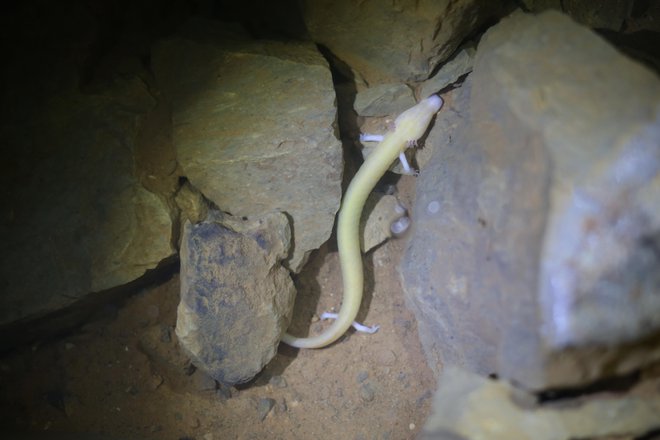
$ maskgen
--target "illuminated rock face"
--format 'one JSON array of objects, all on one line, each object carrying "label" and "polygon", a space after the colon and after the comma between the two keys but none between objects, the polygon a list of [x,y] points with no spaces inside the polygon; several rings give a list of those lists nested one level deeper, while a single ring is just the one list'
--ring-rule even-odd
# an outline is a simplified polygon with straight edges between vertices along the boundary
[{"label": "illuminated rock face", "polygon": [[649,343],[660,329],[660,257],[657,250],[660,242],[660,178],[660,83],[654,74],[617,52],[602,39],[559,13],[551,12],[537,16],[514,14],[487,32],[478,46],[473,72],[461,89],[453,92],[455,112],[442,112],[426,143],[437,148],[418,181],[414,233],[401,268],[407,294],[420,322],[420,331],[431,365],[458,364],[485,375],[496,374],[533,389],[574,385],[628,372],[660,357],[660,347]]},{"label": "illuminated rock face", "polygon": [[333,126],[336,119],[335,94],[328,64],[311,43],[291,43],[257,42],[232,34],[224,35],[211,21],[193,21],[174,37],[155,45],[153,62],[155,74],[172,108],[172,136],[178,162],[190,183],[222,210],[237,216],[258,217],[275,211],[286,212],[291,218],[295,245],[285,265],[297,273],[307,260],[309,253],[329,238],[341,197],[342,151]]}]

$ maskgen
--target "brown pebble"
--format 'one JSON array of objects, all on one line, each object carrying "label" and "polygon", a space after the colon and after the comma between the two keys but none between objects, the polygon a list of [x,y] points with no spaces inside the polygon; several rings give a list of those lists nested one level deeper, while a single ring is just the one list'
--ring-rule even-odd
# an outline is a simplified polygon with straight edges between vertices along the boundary
[{"label": "brown pebble", "polygon": [[365,402],[369,402],[374,400],[375,395],[375,391],[371,384],[367,382],[367,383],[362,384],[360,388],[360,396]]},{"label": "brown pebble", "polygon": [[275,405],[275,400],[271,398],[263,398],[258,401],[257,410],[260,421],[261,420],[262,422],[271,411]]},{"label": "brown pebble", "polygon": [[269,385],[270,384],[275,387],[280,388],[285,388],[287,387],[287,383],[285,379],[281,376],[277,375],[276,376],[272,376],[269,381]]}]

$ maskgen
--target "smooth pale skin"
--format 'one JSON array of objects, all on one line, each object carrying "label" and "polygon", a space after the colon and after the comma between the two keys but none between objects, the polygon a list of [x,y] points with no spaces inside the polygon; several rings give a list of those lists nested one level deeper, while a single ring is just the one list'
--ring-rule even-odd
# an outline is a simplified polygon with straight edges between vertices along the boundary
[{"label": "smooth pale skin", "polygon": [[311,337],[301,338],[286,333],[281,340],[291,346],[302,348],[319,348],[327,346],[342,336],[351,325],[358,313],[362,298],[364,285],[362,260],[359,237],[359,227],[361,215],[367,198],[379,180],[403,151],[417,141],[425,132],[433,116],[443,106],[443,101],[438,95],[432,95],[399,115],[394,122],[395,127],[394,131],[389,132],[375,150],[369,155],[352,180],[345,194],[339,214],[337,230],[338,248],[343,281],[344,297],[338,317],[329,328],[319,335]]}]

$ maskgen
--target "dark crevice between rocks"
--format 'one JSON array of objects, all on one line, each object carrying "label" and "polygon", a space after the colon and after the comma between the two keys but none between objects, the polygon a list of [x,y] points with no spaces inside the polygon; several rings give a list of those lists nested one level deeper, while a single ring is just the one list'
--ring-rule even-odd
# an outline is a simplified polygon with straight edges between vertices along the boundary
[{"label": "dark crevice between rocks", "polygon": [[[90,16],[95,33],[94,37],[85,51],[79,67],[80,81],[80,90],[84,93],[91,93],[97,87],[101,88],[104,83],[114,81],[115,76],[128,73],[120,66],[133,56],[139,60],[143,69],[148,72],[150,64],[150,47],[157,40],[172,34],[190,17],[209,15],[195,2],[162,2],[154,6],[137,5],[133,8],[126,8],[130,2],[121,1],[107,4],[90,4],[84,9]],[[154,15],[159,20],[153,20]]]},{"label": "dark crevice between rocks", "polygon": [[[344,168],[342,174],[342,196],[355,173],[363,161],[359,150],[356,146],[360,133],[358,116],[353,107],[357,93],[355,79],[349,66],[335,55],[325,46],[317,44],[317,48],[328,63],[336,96],[337,116],[335,123],[335,136],[341,141],[344,161]],[[329,239],[331,251],[336,251],[336,220]]]},{"label": "dark crevice between rocks", "polygon": [[614,438],[608,435],[603,437],[600,436],[596,437],[572,437],[568,440],[614,440],[619,439],[642,440],[656,440],[660,439],[660,428],[656,428],[640,436],[628,437],[618,437]]},{"label": "dark crevice between rocks", "polygon": [[176,214],[171,215],[172,221],[170,245],[179,252],[182,237],[183,225],[185,221],[181,207],[178,206],[175,199],[179,191],[185,186],[188,181],[186,177],[180,176],[178,179],[176,190],[174,194],[167,200],[167,204],[171,212]]},{"label": "dark crevice between rocks", "polygon": [[619,50],[629,57],[644,65],[655,72],[656,74],[660,74],[660,33],[646,30],[627,33],[623,33],[604,29],[595,29],[596,32]]},{"label": "dark crevice between rocks", "polygon": [[237,2],[233,0],[215,0],[213,4],[213,17],[228,23],[239,23],[254,39],[268,39],[284,41],[297,40],[304,40],[308,41],[310,37],[303,19],[300,2],[296,0],[282,0],[275,2],[268,0],[258,0],[250,2]]},{"label": "dark crevice between rocks", "polygon": [[660,428],[659,428],[652,430],[647,433],[637,437],[634,437],[633,440],[656,440],[660,439]]},{"label": "dark crevice between rocks", "polygon": [[[498,6],[493,8],[491,14],[482,22],[480,26],[476,27],[471,24],[464,27],[472,29],[460,42],[450,56],[440,63],[436,64],[429,74],[427,78],[432,78],[446,64],[450,62],[464,49],[468,47],[477,47],[480,40],[485,33],[499,22],[504,17],[512,13],[517,9],[521,9],[526,12],[530,12],[522,1],[509,0],[501,2]],[[434,33],[434,40],[441,29],[442,23],[440,23]],[[469,22],[472,18],[471,14],[465,14],[463,19]],[[443,93],[450,89],[443,89],[437,93]],[[464,79],[462,80],[456,82],[460,84]],[[459,24],[456,26],[460,27],[463,25]]]},{"label": "dark crevice between rocks", "polygon": [[639,243],[640,247],[645,248],[651,252],[657,260],[660,260],[660,231],[654,234],[650,234],[643,236],[639,239]]},{"label": "dark crevice between rocks", "polygon": [[436,94],[441,95],[442,95],[455,89],[462,87],[462,86],[466,79],[471,73],[471,71],[460,76],[453,82],[440,89],[440,90],[436,91]]},{"label": "dark crevice between rocks", "polygon": [[639,18],[648,13],[649,13],[652,2],[651,0],[637,0],[632,3],[630,13],[630,17],[635,18]]},{"label": "dark crevice between rocks", "polygon": [[521,10],[526,13],[530,13],[531,11],[531,9],[527,6],[523,0],[514,0],[515,5],[516,3],[517,8]]},{"label": "dark crevice between rocks", "polygon": [[546,404],[575,399],[603,393],[623,393],[631,391],[639,382],[641,377],[641,372],[638,370],[625,375],[621,375],[599,380],[584,386],[552,389],[545,390],[537,394],[538,404]]},{"label": "dark crevice between rocks", "polygon": [[[429,76],[429,78],[433,78],[445,65],[452,62],[462,51],[471,47],[476,48],[478,44],[478,40],[481,36],[481,33],[478,38],[470,38],[463,41],[449,58],[435,67]],[[462,86],[465,80],[471,72],[469,72],[460,76],[453,82],[434,92],[440,96],[441,95]]]},{"label": "dark crevice between rocks", "polygon": [[342,143],[344,158],[344,168],[342,186],[342,195],[363,160],[355,145],[359,138],[360,130],[358,116],[354,109],[354,104],[357,93],[355,79],[349,66],[335,55],[326,47],[322,45],[317,45],[318,50],[328,63],[331,74],[336,96],[337,114],[335,133]]},{"label": "dark crevice between rocks", "polygon": [[106,317],[108,313],[115,314],[127,299],[146,288],[165,283],[179,272],[179,262],[178,255],[174,255],[158,263],[158,267],[146,271],[144,275],[133,281],[124,285],[86,295],[78,301],[62,309],[36,317],[32,316],[8,325],[0,326],[0,355],[4,355],[11,351],[38,341],[40,344],[52,342],[75,332],[84,324]]}]

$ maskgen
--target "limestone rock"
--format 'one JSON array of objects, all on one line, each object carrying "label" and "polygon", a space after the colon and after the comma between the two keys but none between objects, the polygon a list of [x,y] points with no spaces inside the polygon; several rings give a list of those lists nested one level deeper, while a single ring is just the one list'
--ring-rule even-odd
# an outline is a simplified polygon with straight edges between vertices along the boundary
[{"label": "limestone rock", "polygon": [[369,117],[378,117],[395,115],[417,104],[412,91],[408,86],[398,83],[396,84],[383,84],[365,89],[357,93],[355,99],[354,108],[358,115]]},{"label": "limestone rock", "polygon": [[159,44],[154,50],[153,65],[158,82],[172,105],[173,137],[178,159],[185,175],[193,185],[222,210],[236,216],[259,217],[274,211],[284,212],[291,217],[295,246],[286,263],[292,271],[299,271],[311,251],[327,240],[331,232],[341,195],[342,150],[333,128],[336,116],[335,95],[328,65],[312,43],[255,42],[242,36],[219,31],[216,22],[193,21],[176,36]]},{"label": "limestone rock", "polygon": [[243,383],[253,378],[274,355],[282,335],[289,324],[295,297],[295,288],[287,270],[280,265],[290,250],[290,230],[287,217],[281,213],[271,213],[258,220],[243,221],[213,212],[208,219],[198,224],[186,223],[181,249],[181,300],[178,307],[176,333],[184,350],[193,360],[194,364],[215,379],[226,384]]},{"label": "limestone rock", "polygon": [[530,388],[569,386],[593,381],[608,375],[625,373],[660,358],[657,336],[660,331],[660,280],[658,248],[660,225],[660,83],[655,75],[618,53],[597,36],[558,13],[550,12],[535,16],[516,13],[487,32],[479,45],[474,70],[465,85],[447,98],[454,110],[445,107],[427,141],[436,150],[418,180],[416,204],[413,213],[416,226],[401,266],[406,294],[417,314],[421,338],[431,366],[436,368],[442,363],[456,364],[484,375],[494,373]]},{"label": "limestone rock", "polygon": [[426,79],[436,66],[451,55],[465,37],[488,19],[497,14],[502,7],[499,3],[475,0],[445,1],[427,0],[417,1],[407,0],[394,2],[382,0],[365,2],[357,2],[349,0],[305,0],[303,4],[303,19],[313,40],[325,46],[351,68],[356,79],[363,80],[368,84],[419,81]]},{"label": "limestone rock", "polygon": [[466,439],[515,440],[566,440],[580,438],[625,438],[642,436],[658,428],[658,415],[660,411],[660,397],[653,395],[610,396],[585,399],[569,399],[545,405],[535,404],[536,396],[515,388],[504,382],[491,380],[454,368],[447,368],[441,376],[432,411],[419,438],[423,440]]}]

